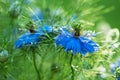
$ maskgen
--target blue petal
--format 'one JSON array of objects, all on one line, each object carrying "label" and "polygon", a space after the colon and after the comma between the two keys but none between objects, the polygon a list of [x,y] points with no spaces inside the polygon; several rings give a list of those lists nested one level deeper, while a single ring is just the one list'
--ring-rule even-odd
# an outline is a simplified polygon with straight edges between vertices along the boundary
[{"label": "blue petal", "polygon": [[[87,52],[88,51],[83,48],[83,45],[85,45],[80,41],[81,42],[81,51],[80,51],[80,54],[84,55],[85,56]],[[80,39],[79,40],[80,40]]]},{"label": "blue petal", "polygon": [[69,40],[69,36],[66,36],[62,34],[60,34],[56,37],[55,42],[56,44],[61,46],[65,46],[68,40]]},{"label": "blue petal", "polygon": [[48,25],[44,25],[44,26],[39,28],[37,31],[41,33],[48,33],[52,32],[52,27]]},{"label": "blue petal", "polygon": [[14,44],[15,48],[21,48],[23,45],[23,41],[19,39],[15,42],[15,46]]},{"label": "blue petal", "polygon": [[93,52],[98,50],[99,48],[98,44],[97,44],[93,41],[83,37],[80,37],[81,42],[83,43],[82,48],[88,52],[89,53],[93,53]]},{"label": "blue petal", "polygon": [[59,35],[55,38],[55,42],[56,44],[61,46],[65,46],[69,39],[72,35],[70,34],[66,28],[61,28],[60,31],[61,31]]},{"label": "blue petal", "polygon": [[81,52],[81,44],[79,40],[79,38],[72,37],[70,38],[69,39],[69,40],[65,46],[64,46],[66,51],[72,51],[73,53],[73,54]]},{"label": "blue petal", "polygon": [[66,51],[72,51],[73,54],[80,53],[83,55],[86,55],[87,51],[89,53],[93,53],[93,52],[98,50],[99,48],[98,44],[97,44],[93,41],[85,37],[77,37],[73,35],[65,28],[61,28],[61,33],[57,36],[55,40],[56,44],[64,47]]},{"label": "blue petal", "polygon": [[25,33],[27,34],[23,34],[15,43],[15,48],[20,48],[24,46],[25,45],[32,45],[40,42],[40,38],[41,34],[39,33]]}]

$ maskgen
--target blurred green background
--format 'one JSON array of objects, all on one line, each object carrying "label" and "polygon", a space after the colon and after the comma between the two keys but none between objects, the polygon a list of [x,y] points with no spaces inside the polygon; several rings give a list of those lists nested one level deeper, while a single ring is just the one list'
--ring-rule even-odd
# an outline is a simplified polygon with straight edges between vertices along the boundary
[{"label": "blurred green background", "polygon": [[108,8],[112,6],[114,7],[114,9],[108,13],[107,13],[103,15],[105,20],[106,21],[112,26],[110,27],[115,27],[119,28],[120,31],[120,0],[101,0],[101,4],[105,4],[103,5],[106,6]]}]

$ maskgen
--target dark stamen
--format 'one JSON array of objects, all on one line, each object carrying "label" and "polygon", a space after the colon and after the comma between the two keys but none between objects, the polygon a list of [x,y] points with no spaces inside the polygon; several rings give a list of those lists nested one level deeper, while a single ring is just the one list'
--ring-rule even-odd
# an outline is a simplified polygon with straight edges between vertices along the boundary
[{"label": "dark stamen", "polygon": [[74,36],[80,36],[80,32],[75,32]]},{"label": "dark stamen", "polygon": [[80,36],[80,29],[75,28],[77,29],[74,30],[75,32],[74,36]]},{"label": "dark stamen", "polygon": [[76,23],[73,25],[74,33],[75,31],[74,36],[76,37],[80,36],[81,24]]},{"label": "dark stamen", "polygon": [[33,29],[29,29],[30,33],[35,33],[35,30]]},{"label": "dark stamen", "polygon": [[27,25],[26,23],[27,29],[28,29],[30,33],[35,33],[34,26],[34,24],[30,21]]}]

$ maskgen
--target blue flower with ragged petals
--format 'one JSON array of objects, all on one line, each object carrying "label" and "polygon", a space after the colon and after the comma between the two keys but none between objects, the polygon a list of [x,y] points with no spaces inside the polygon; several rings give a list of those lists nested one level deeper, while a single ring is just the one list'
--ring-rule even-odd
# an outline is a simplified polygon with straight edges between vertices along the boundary
[{"label": "blue flower with ragged petals", "polygon": [[52,31],[52,27],[48,26],[43,26],[45,27],[42,27],[36,30],[34,33],[28,32],[19,37],[19,38],[15,43],[15,48],[22,48],[24,46],[32,46],[36,44],[40,43],[41,40],[40,39],[42,35],[46,35],[46,33],[50,33]]},{"label": "blue flower with ragged petals", "polygon": [[86,53],[92,53],[98,50],[99,48],[98,44],[93,41],[89,39],[84,36],[75,36],[74,33],[70,33],[69,31],[64,28],[62,30],[61,28],[61,33],[55,38],[55,42],[56,44],[64,47],[65,49],[65,51],[69,52],[67,51],[72,51],[73,54],[80,53],[83,55],[86,55]]}]

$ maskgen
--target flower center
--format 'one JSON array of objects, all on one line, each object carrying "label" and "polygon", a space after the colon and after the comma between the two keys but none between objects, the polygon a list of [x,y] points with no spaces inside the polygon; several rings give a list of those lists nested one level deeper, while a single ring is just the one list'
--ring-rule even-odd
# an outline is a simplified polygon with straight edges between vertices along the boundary
[{"label": "flower center", "polygon": [[29,29],[30,33],[35,33],[35,30],[33,29]]},{"label": "flower center", "polygon": [[30,21],[27,25],[26,23],[27,29],[28,29],[30,33],[35,33],[34,26],[34,24]]},{"label": "flower center", "polygon": [[74,35],[75,37],[79,37],[80,35],[81,28],[81,24],[75,23],[74,23],[72,27],[74,30]]},{"label": "flower center", "polygon": [[75,31],[74,36],[80,36],[80,32]]},{"label": "flower center", "polygon": [[79,37],[80,35],[80,29],[78,28],[74,28],[74,33],[75,31],[74,36],[75,36]]}]

